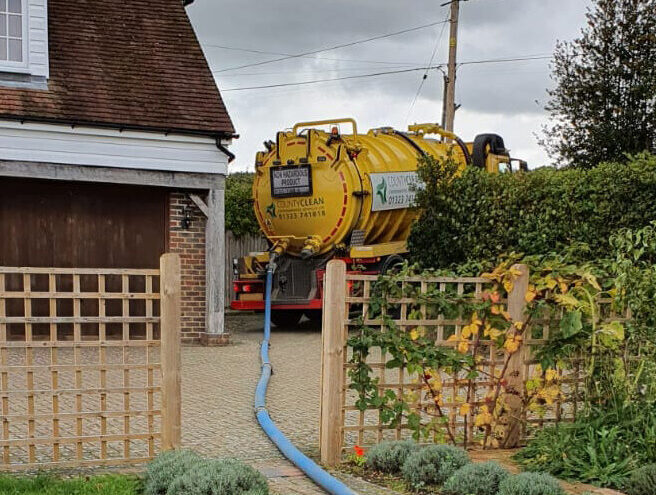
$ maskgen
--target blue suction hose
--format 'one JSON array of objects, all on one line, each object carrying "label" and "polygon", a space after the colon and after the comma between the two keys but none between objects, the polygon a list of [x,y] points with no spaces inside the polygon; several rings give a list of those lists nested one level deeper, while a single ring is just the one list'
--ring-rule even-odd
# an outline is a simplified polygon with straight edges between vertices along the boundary
[{"label": "blue suction hose", "polygon": [[266,394],[269,380],[272,373],[272,368],[269,358],[269,351],[271,328],[271,302],[272,280],[276,266],[274,253],[271,260],[268,266],[266,278],[264,336],[261,346],[260,356],[261,360],[261,376],[255,391],[255,411],[256,417],[262,429],[281,452],[287,458],[317,484],[327,492],[334,495],[357,495],[340,481],[329,474],[295,447],[276,426],[269,415],[266,404]]}]

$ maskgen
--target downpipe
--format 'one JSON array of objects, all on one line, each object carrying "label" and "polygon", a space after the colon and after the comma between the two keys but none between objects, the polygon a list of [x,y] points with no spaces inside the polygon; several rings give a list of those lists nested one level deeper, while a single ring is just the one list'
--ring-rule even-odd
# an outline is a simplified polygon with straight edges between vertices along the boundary
[{"label": "downpipe", "polygon": [[265,300],[264,337],[260,347],[261,369],[261,375],[255,391],[255,400],[254,404],[257,421],[262,429],[282,454],[311,479],[328,493],[335,495],[357,495],[340,481],[328,473],[294,446],[276,426],[269,415],[266,404],[266,394],[269,380],[272,374],[272,367],[269,357],[269,353],[271,329],[271,298],[273,275],[276,268],[276,253],[272,253],[266,275]]}]

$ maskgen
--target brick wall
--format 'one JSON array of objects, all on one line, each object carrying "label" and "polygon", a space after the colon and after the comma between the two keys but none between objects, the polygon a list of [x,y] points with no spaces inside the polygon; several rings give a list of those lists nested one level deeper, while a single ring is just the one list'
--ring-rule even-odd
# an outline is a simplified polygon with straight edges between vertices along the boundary
[{"label": "brick wall", "polygon": [[[205,217],[192,201],[188,198],[187,194],[174,192],[170,194],[169,237],[169,252],[179,253],[181,261],[182,305],[181,309],[182,337],[183,342],[198,342],[201,333],[205,331],[206,318],[205,313]],[[185,229],[181,226],[185,208],[187,208],[191,219],[191,224],[189,228]]]}]

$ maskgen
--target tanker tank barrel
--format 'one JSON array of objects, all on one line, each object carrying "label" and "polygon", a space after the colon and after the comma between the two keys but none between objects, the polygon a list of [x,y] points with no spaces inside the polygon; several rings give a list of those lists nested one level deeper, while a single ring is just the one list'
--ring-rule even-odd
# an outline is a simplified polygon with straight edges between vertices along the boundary
[{"label": "tanker tank barrel", "polygon": [[[507,161],[502,139],[494,134],[480,135],[474,143],[465,143],[457,135],[446,131],[436,124],[416,124],[409,126],[408,132],[396,131],[392,128],[383,128],[360,134],[353,118],[339,119],[297,123],[290,131],[277,132],[275,141],[266,141],[265,150],[257,154],[253,194],[255,214],[263,233],[281,255],[305,259],[314,258],[360,246],[383,246],[382,250],[399,247],[402,252],[406,252],[403,246],[420,211],[414,206],[416,190],[420,180],[418,173],[419,156],[440,160],[452,156],[461,171],[472,164],[498,173],[499,163]],[[352,126],[352,133],[340,132],[339,125]],[[446,140],[440,140],[431,135],[442,136]]]}]

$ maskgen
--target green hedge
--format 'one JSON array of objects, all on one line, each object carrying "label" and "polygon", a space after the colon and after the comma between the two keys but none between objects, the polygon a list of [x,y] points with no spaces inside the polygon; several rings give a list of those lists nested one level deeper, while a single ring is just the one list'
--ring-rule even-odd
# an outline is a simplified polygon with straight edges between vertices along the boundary
[{"label": "green hedge", "polygon": [[606,258],[610,253],[609,237],[620,228],[641,228],[656,219],[656,156],[644,154],[631,158],[627,164],[602,164],[591,170],[545,168],[523,173],[492,175],[478,169],[470,168],[456,178],[453,163],[422,159],[418,172],[427,187],[417,193],[417,204],[424,211],[414,226],[408,242],[411,256],[426,267],[445,268],[462,263],[492,261],[502,253],[519,252],[529,255],[558,251],[574,244],[584,243],[590,247],[586,254],[590,258]]},{"label": "green hedge", "polygon": [[239,237],[245,235],[260,235],[259,225],[255,216],[254,210],[252,192],[254,174],[246,172],[230,173],[226,178],[225,203],[225,216],[226,230],[232,231],[234,235]]}]

